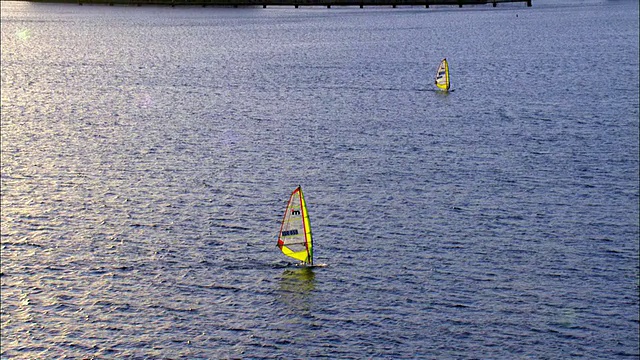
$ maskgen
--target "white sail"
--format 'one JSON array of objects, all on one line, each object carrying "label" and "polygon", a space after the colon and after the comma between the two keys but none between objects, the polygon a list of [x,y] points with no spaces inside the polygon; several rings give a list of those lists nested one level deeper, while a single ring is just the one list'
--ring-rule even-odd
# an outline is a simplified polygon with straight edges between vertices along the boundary
[{"label": "white sail", "polygon": [[450,90],[450,82],[448,62],[447,62],[446,58],[441,61],[436,73],[435,84],[439,89],[446,91]]}]

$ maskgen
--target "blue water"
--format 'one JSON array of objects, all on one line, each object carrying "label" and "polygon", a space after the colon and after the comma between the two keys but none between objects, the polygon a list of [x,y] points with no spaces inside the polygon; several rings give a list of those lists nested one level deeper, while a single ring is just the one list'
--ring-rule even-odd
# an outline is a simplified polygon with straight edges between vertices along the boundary
[{"label": "blue water", "polygon": [[[390,359],[639,358],[639,102],[638,1],[574,0],[563,2],[536,0],[529,9],[523,3],[470,7],[330,8],[301,7],[237,8],[79,6],[2,1],[1,198],[1,358],[271,358]],[[315,261],[328,267],[301,270],[274,245],[288,195],[300,183],[305,191],[315,242]],[[443,56],[450,60],[453,93],[434,92],[435,69]]]}]

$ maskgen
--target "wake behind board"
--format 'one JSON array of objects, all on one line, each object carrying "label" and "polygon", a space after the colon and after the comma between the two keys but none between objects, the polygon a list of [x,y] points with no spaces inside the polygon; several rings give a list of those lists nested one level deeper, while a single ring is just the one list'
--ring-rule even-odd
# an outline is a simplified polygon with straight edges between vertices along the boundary
[{"label": "wake behind board", "polygon": [[305,268],[323,268],[328,266],[328,264],[323,263],[310,265],[302,263],[295,264],[296,267]]}]

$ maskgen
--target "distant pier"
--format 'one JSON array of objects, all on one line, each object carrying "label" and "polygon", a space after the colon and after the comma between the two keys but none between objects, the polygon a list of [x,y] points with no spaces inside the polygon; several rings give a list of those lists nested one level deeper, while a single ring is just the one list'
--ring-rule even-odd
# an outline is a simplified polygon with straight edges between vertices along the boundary
[{"label": "distant pier", "polygon": [[360,8],[374,6],[390,6],[394,8],[400,6],[423,6],[427,8],[430,6],[456,6],[461,7],[469,5],[483,5],[492,4],[494,8],[500,3],[513,3],[517,2],[526,3],[527,8],[532,6],[532,0],[27,0],[31,2],[60,3],[96,4],[113,6],[113,5],[136,6],[150,5],[161,6],[181,6],[244,7],[289,6],[299,7],[300,6],[320,6],[330,8],[333,6],[359,6]]}]

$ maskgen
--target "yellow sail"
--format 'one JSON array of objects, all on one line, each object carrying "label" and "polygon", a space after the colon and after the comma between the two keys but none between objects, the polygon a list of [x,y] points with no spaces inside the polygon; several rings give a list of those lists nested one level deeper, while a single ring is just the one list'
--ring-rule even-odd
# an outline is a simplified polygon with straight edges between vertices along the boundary
[{"label": "yellow sail", "polygon": [[301,187],[299,185],[292,193],[286,208],[278,238],[278,246],[285,255],[301,261],[305,264],[309,265],[313,265],[313,252],[311,228],[305,200]]},{"label": "yellow sail", "polygon": [[449,69],[447,61],[445,57],[441,62],[436,73],[435,84],[439,89],[446,91],[450,89]]}]

